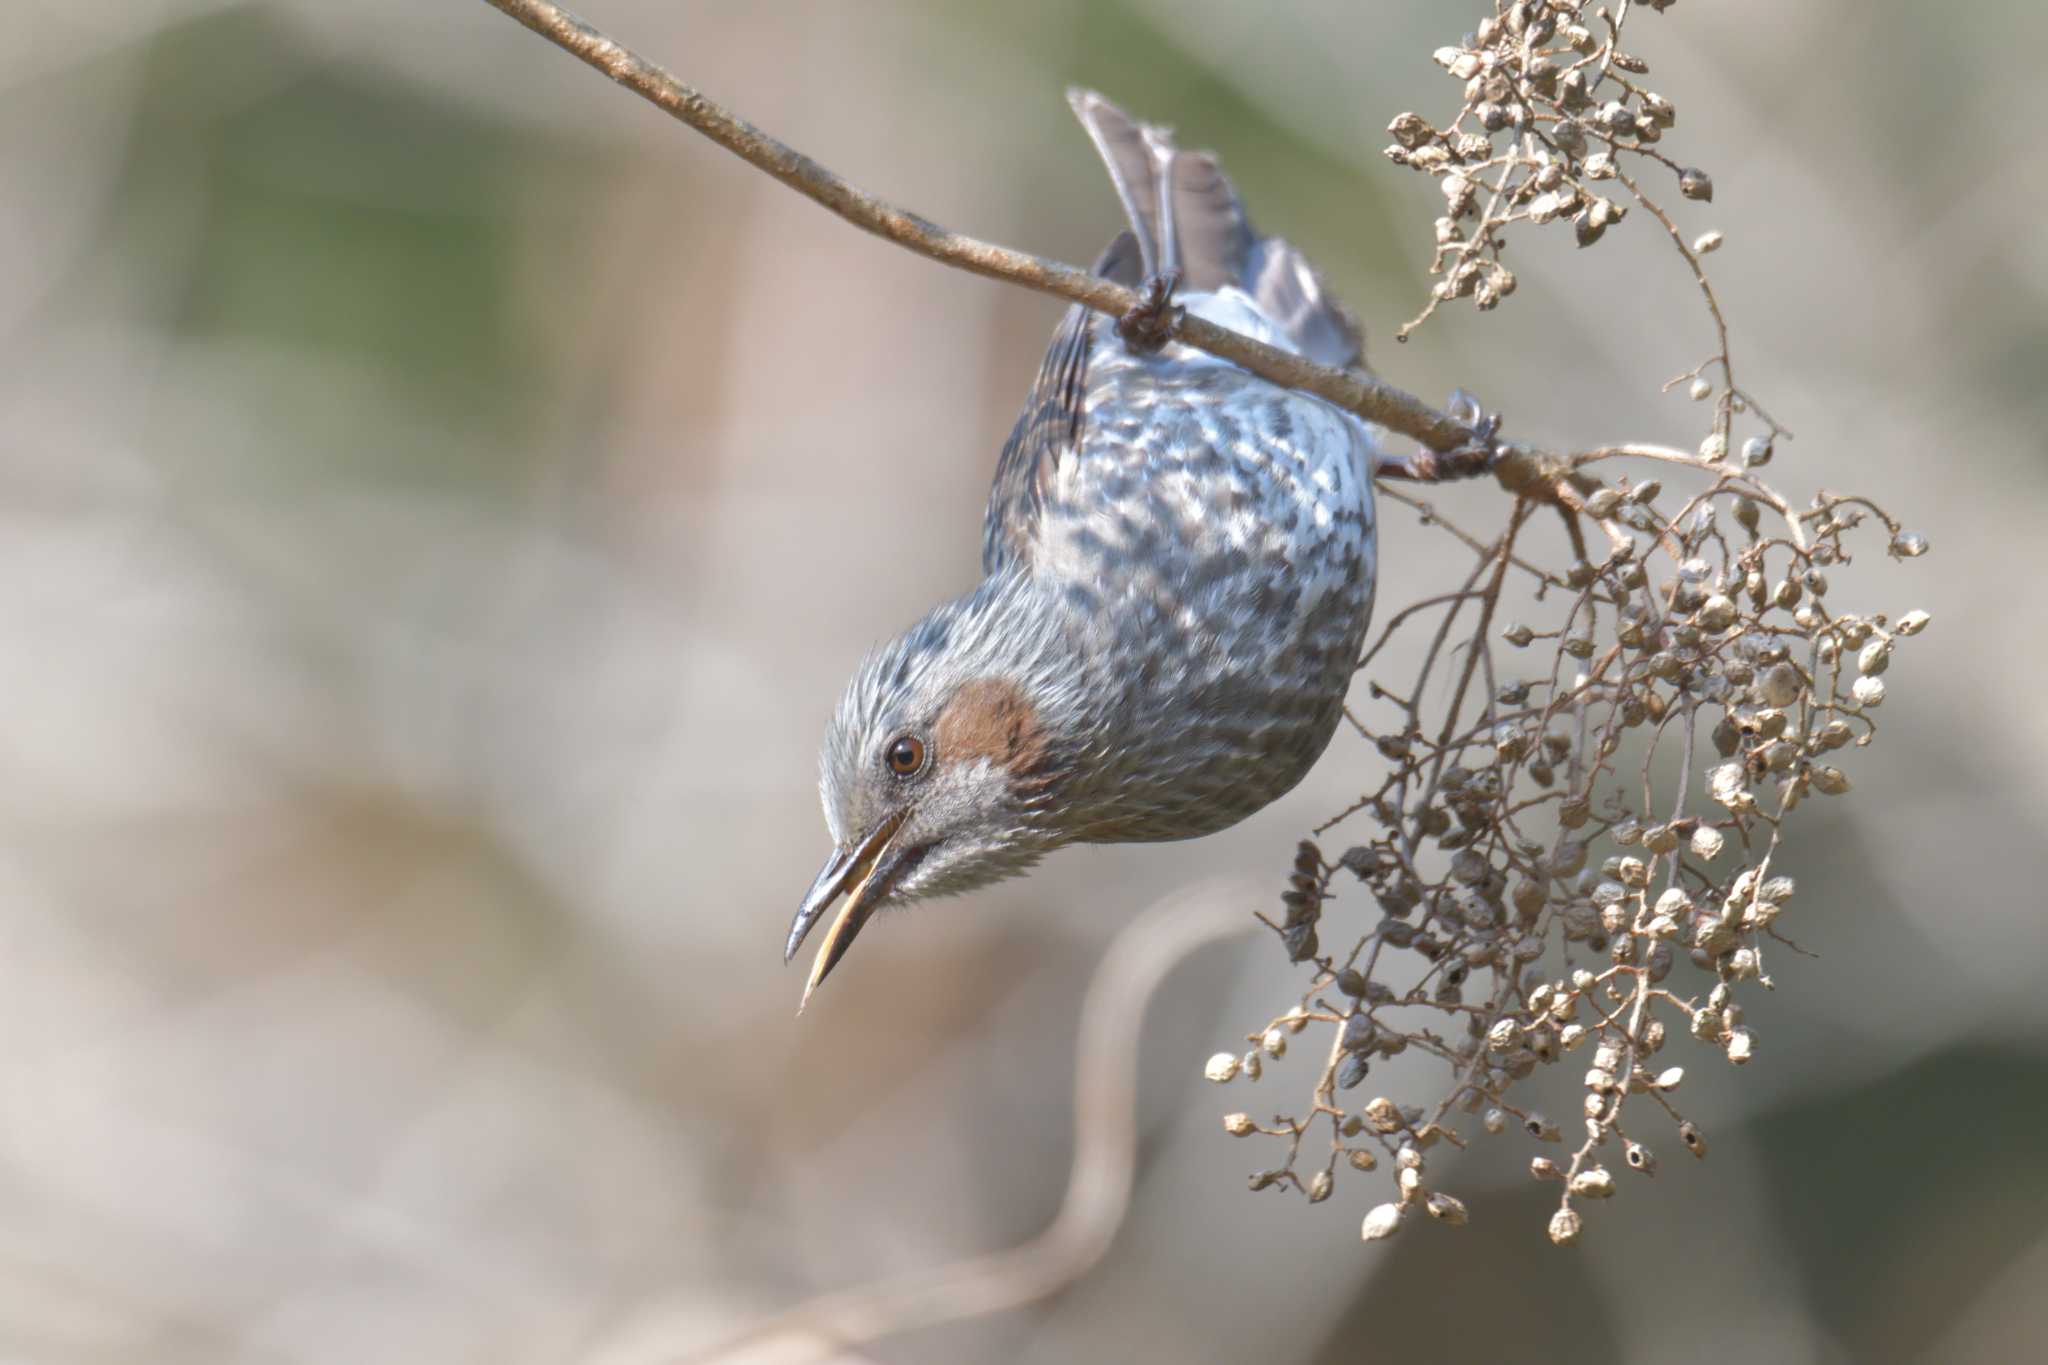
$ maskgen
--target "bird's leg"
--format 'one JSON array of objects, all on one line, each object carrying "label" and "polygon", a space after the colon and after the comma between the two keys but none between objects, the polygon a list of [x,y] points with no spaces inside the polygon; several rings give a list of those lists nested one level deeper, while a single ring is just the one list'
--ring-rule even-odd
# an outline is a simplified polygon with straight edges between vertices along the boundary
[{"label": "bird's leg", "polygon": [[1374,472],[1382,478],[1429,483],[1443,482],[1476,477],[1490,472],[1500,457],[1502,449],[1498,437],[1502,417],[1496,413],[1479,415],[1471,422],[1474,440],[1449,452],[1424,450],[1410,456],[1382,459]]},{"label": "bird's leg", "polygon": [[1116,324],[1119,335],[1132,351],[1140,353],[1155,353],[1169,340],[1183,310],[1172,302],[1172,296],[1181,279],[1181,272],[1176,268],[1147,277],[1142,286],[1140,301],[1119,317]]}]

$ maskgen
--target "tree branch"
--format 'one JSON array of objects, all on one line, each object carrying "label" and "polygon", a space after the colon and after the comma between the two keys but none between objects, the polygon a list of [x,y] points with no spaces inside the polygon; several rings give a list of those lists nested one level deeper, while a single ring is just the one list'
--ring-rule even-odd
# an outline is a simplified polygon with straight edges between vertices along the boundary
[{"label": "tree branch", "polygon": [[[752,165],[855,226],[941,263],[1050,294],[1119,317],[1141,302],[1137,292],[1076,267],[965,236],[874,197],[737,116],[559,6],[543,0],[485,0],[493,6]],[[1483,444],[1471,428],[1413,396],[1366,373],[1322,365],[1188,314],[1175,313],[1171,329],[1172,338],[1229,361],[1277,385],[1310,393],[1444,454]],[[1493,470],[1502,487],[1517,496],[1572,506],[1571,487],[1583,492],[1594,485],[1556,456],[1516,446],[1503,446]]]},{"label": "tree branch", "polygon": [[1039,1234],[1017,1247],[813,1298],[683,1356],[684,1365],[705,1365],[757,1355],[768,1344],[780,1346],[777,1359],[844,1359],[846,1351],[895,1334],[1011,1309],[1046,1298],[1082,1277],[1107,1252],[1126,1215],[1135,1176],[1138,1139],[1136,1105],[1138,1051],[1146,1007],[1170,973],[1195,950],[1257,927],[1244,908],[1258,893],[1242,883],[1211,881],[1168,896],[1138,915],[1116,935],[1093,975],[1081,1008],[1075,1070],[1074,1153],[1066,1195],[1054,1220]]}]

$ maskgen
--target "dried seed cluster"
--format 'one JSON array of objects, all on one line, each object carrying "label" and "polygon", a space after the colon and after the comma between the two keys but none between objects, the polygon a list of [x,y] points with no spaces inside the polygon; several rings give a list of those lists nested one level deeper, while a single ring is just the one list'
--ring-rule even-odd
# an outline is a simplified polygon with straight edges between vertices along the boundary
[{"label": "dried seed cluster", "polygon": [[[1498,297],[1498,228],[1566,211],[1596,221],[1585,182],[1614,177],[1663,224],[1698,282],[1719,346],[1714,357],[1666,385],[1715,402],[1697,449],[1625,445],[1578,453],[1553,507],[1520,497],[1495,535],[1475,535],[1394,486],[1381,489],[1474,553],[1464,583],[1392,613],[1364,657],[1374,709],[1350,718],[1382,779],[1298,846],[1276,914],[1262,915],[1309,982],[1290,1006],[1207,1063],[1210,1081],[1253,1085],[1311,1027],[1325,1040],[1308,1099],[1288,1113],[1226,1115],[1226,1133],[1281,1141],[1280,1161],[1250,1176],[1252,1189],[1294,1188],[1316,1204],[1332,1197],[1339,1169],[1390,1172],[1393,1196],[1365,1214],[1361,1235],[1378,1241],[1421,1219],[1464,1224],[1467,1206],[1431,1182],[1430,1149],[1486,1136],[1532,1144],[1531,1177],[1560,1186],[1548,1235],[1561,1246],[1581,1237],[1586,1207],[1657,1171],[1659,1146],[1705,1157],[1706,1138],[1680,1107],[1684,1050],[1706,1048],[1738,1067],[1758,1055],[1743,997],[1764,988],[1798,898],[1785,833],[1803,805],[1849,794],[1852,754],[1874,740],[1896,650],[1930,624],[1920,610],[1893,616],[1842,607],[1830,581],[1873,544],[1906,561],[1928,546],[1869,498],[1822,493],[1796,508],[1761,477],[1786,432],[1733,383],[1724,320],[1700,259],[1720,242],[1712,231],[1690,244],[1614,165],[1617,154],[1637,151],[1673,166],[1688,197],[1708,198],[1709,182],[1653,150],[1675,116],[1667,102],[1629,80],[1647,67],[1618,46],[1632,0],[1595,11],[1571,0],[1516,0],[1438,59],[1468,84],[1465,112],[1444,132],[1402,114],[1389,155],[1442,177],[1454,211],[1438,225],[1447,283],[1476,262]],[[1445,1080],[1420,1103],[1403,1102],[1365,1083],[1405,1053],[1440,1067]],[[1402,692],[1380,682],[1391,642],[1420,639],[1418,670]],[[1322,838],[1341,824],[1361,827],[1357,842],[1332,858]],[[1541,544],[1554,510],[1563,512],[1561,545]],[[1491,135],[1512,131],[1509,150],[1493,152]]]},{"label": "dried seed cluster", "polygon": [[1491,309],[1515,290],[1516,276],[1502,261],[1507,229],[1518,224],[1569,224],[1580,247],[1593,245],[1637,203],[1654,210],[1629,170],[1629,157],[1667,167],[1684,199],[1711,201],[1714,183],[1705,171],[1678,163],[1658,145],[1677,122],[1677,106],[1637,79],[1649,75],[1649,63],[1623,47],[1624,28],[1635,9],[1667,10],[1675,0],[1620,1],[1596,7],[1588,0],[1499,0],[1493,13],[1455,45],[1437,49],[1434,61],[1463,86],[1457,115],[1441,129],[1413,111],[1392,120],[1387,158],[1436,178],[1444,204],[1435,226],[1432,297],[1422,313],[1399,331],[1403,337],[1447,300],[1470,297],[1479,309]]},{"label": "dried seed cluster", "polygon": [[[1587,500],[1610,542],[1601,560],[1549,573],[1520,552],[1526,508],[1480,553],[1467,589],[1389,624],[1372,654],[1401,629],[1440,624],[1408,695],[1373,686],[1391,724],[1354,723],[1387,769],[1378,787],[1323,828],[1364,817],[1378,832],[1332,858],[1317,838],[1300,843],[1271,928],[1311,981],[1293,1006],[1246,1036],[1250,1048],[1210,1059],[1211,1081],[1254,1081],[1311,1025],[1329,1035],[1306,1110],[1262,1122],[1241,1111],[1225,1117],[1229,1134],[1283,1139],[1284,1159],[1250,1178],[1254,1190],[1288,1184],[1319,1203],[1332,1193],[1337,1168],[1393,1167],[1397,1196],[1366,1216],[1365,1237],[1390,1237],[1416,1209],[1442,1222],[1464,1222],[1465,1206],[1427,1181],[1426,1152],[1439,1141],[1466,1145],[1466,1115],[1483,1131],[1571,1149],[1534,1158],[1533,1175],[1563,1184],[1554,1240],[1578,1237],[1580,1203],[1612,1197],[1626,1174],[1653,1175],[1660,1141],[1703,1157],[1706,1142],[1676,1101],[1686,1071],[1663,1056],[1682,1033],[1740,1066],[1758,1049],[1739,996],[1773,984],[1768,969],[1798,890],[1781,857],[1787,824],[1804,802],[1848,793],[1847,757],[1872,741],[1894,648],[1927,627],[1926,613],[1866,615],[1832,609],[1828,572],[1849,564],[1854,534],[1878,527],[1892,556],[1914,557],[1926,547],[1867,500],[1826,495],[1793,512],[1749,471],[1695,459],[1691,494],[1666,494],[1659,482],[1624,484]],[[1442,1063],[1449,1083],[1429,1104],[1406,1104],[1361,1088],[1381,1062],[1412,1050]],[[1577,1077],[1577,1112],[1550,1117],[1521,1098],[1522,1082],[1563,1071]],[[1527,584],[1531,621],[1500,622],[1514,575]]]}]

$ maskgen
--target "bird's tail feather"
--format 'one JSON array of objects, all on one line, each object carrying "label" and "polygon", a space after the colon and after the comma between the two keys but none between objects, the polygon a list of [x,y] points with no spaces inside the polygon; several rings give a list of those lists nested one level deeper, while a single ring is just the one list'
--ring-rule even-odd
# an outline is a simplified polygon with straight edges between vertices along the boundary
[{"label": "bird's tail feather", "polygon": [[1131,224],[1145,275],[1180,271],[1184,289],[1207,292],[1236,285],[1313,360],[1346,368],[1362,364],[1362,333],[1349,311],[1328,295],[1318,274],[1302,255],[1279,237],[1260,237],[1250,223],[1242,201],[1212,153],[1180,151],[1168,129],[1140,124],[1098,93],[1077,89],[1069,91],[1069,102],[1100,153]]}]

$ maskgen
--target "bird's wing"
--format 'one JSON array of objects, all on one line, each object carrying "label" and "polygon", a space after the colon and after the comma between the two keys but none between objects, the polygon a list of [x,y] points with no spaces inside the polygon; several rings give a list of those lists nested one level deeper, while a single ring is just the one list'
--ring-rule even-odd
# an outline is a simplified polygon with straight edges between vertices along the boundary
[{"label": "bird's wing", "polygon": [[[1077,304],[1068,310],[1055,332],[1036,379],[998,459],[984,522],[983,570],[990,575],[1009,564],[1028,562],[1047,496],[1062,462],[1072,458],[1081,440],[1089,360],[1100,318]],[[1138,282],[1138,244],[1127,231],[1116,238],[1095,264],[1095,273],[1130,285]]]},{"label": "bird's wing", "polygon": [[1030,394],[998,459],[985,517],[982,560],[985,574],[994,574],[1008,564],[1028,560],[1048,491],[1063,459],[1070,459],[1080,440],[1088,361],[1093,329],[1092,313],[1078,305],[1071,307],[1059,325]]}]

